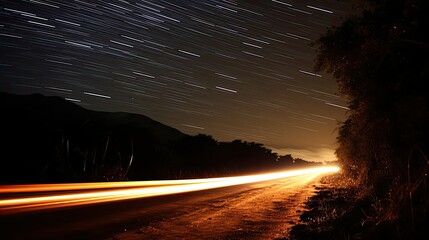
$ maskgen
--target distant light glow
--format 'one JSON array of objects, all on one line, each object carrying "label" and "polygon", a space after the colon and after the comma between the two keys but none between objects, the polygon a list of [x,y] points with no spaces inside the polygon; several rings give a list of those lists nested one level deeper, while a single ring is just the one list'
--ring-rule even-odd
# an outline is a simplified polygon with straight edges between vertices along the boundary
[{"label": "distant light glow", "polygon": [[[144,181],[100,183],[82,183],[60,184],[47,184],[15,185],[3,186],[0,193],[4,194],[9,193],[25,193],[27,197],[0,199],[0,213],[12,213],[44,209],[66,207],[107,202],[158,196],[204,190],[237,185],[260,182],[291,177],[300,176],[300,180],[296,184],[313,178],[322,174],[333,173],[339,171],[338,167],[331,166],[329,167],[320,167],[263,174],[232,177],[179,180]],[[46,194],[51,191],[58,192],[54,194]]]}]

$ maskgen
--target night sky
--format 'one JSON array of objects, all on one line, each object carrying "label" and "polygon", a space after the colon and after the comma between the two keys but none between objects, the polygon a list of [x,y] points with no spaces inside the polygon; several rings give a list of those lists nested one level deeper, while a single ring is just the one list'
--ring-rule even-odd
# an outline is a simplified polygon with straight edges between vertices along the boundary
[{"label": "night sky", "polygon": [[329,26],[340,21],[350,7],[346,3],[337,1],[283,0],[198,0],[180,1],[158,0],[93,0],[22,0],[0,1],[0,25],[1,67],[0,91],[21,94],[39,93],[60,96],[91,110],[131,112],[145,115],[188,134],[204,133],[222,141],[230,141],[236,139],[261,143],[281,154],[290,153],[294,156],[314,161],[335,159],[334,155],[337,121],[345,119],[346,101],[338,96],[336,83],[331,75],[313,72],[315,49],[309,45]]}]

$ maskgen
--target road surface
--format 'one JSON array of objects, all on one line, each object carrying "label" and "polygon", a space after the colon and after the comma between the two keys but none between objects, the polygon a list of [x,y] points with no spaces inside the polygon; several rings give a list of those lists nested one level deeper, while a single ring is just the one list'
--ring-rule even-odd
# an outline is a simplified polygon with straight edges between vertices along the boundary
[{"label": "road surface", "polygon": [[314,174],[306,174],[284,178],[260,182],[178,194],[95,204],[15,213],[0,212],[0,239],[106,239],[115,240],[122,239],[126,240],[135,239],[273,239],[286,237],[291,226],[296,223],[308,197],[314,194],[314,189],[322,175]]}]

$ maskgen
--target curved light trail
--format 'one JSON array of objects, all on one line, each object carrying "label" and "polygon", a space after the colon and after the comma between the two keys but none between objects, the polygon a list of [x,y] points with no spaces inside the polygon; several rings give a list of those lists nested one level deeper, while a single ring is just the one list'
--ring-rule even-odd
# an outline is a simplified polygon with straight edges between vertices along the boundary
[{"label": "curved light trail", "polygon": [[300,181],[306,181],[315,177],[321,174],[333,173],[339,171],[339,167],[320,167],[263,174],[232,177],[179,180],[141,181],[127,182],[95,183],[46,184],[20,185],[14,185],[2,186],[0,193],[3,194],[11,193],[16,194],[25,194],[25,197],[20,197],[0,199],[0,213],[12,213],[45,209],[83,205],[123,200],[166,195],[218,188],[236,185],[260,182],[296,176],[300,176]]}]

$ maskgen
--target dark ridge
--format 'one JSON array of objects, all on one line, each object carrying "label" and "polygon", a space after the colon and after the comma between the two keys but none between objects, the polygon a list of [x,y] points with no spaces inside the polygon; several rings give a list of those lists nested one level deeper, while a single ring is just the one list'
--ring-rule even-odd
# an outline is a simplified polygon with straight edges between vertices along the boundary
[{"label": "dark ridge", "polygon": [[85,109],[60,97],[47,97],[39,94],[27,95],[15,95],[0,92],[0,104],[2,111],[0,122],[1,139],[0,152],[0,184],[17,183],[36,183],[139,180],[192,178],[224,176],[278,170],[282,168],[305,167],[313,164],[300,159],[295,159],[290,155],[280,156],[258,143],[235,140],[231,142],[218,142],[210,136],[201,134],[194,136],[186,135],[175,129],[138,114],[99,112]]},{"label": "dark ridge", "polygon": [[100,127],[104,127],[108,129],[127,126],[136,129],[140,129],[146,131],[160,141],[168,141],[177,140],[186,136],[178,130],[151,119],[143,115],[121,112],[105,112],[88,110],[60,97],[54,96],[45,96],[41,94],[21,95],[17,95],[0,92],[0,104],[5,114],[6,119],[13,119],[19,116],[34,121],[41,121],[45,125],[53,127],[63,127],[72,124],[90,124],[95,121],[97,125],[102,124]]},{"label": "dark ridge", "polygon": [[[175,129],[167,126],[142,115],[126,113],[115,113],[91,111],[81,107],[60,97],[48,97],[40,94],[24,95],[16,95],[5,93],[0,93],[0,104],[2,111],[0,122],[2,144],[0,148],[1,158],[0,182],[7,183],[32,182],[60,182],[106,180],[125,180],[125,166],[129,165],[132,157],[138,159],[133,165],[142,168],[150,168],[137,165],[144,165],[143,160],[159,161],[165,159],[160,153],[161,147],[188,136]],[[150,176],[142,170],[140,177],[135,168],[127,172],[128,176],[134,175],[135,180]]]}]

